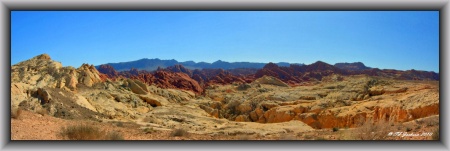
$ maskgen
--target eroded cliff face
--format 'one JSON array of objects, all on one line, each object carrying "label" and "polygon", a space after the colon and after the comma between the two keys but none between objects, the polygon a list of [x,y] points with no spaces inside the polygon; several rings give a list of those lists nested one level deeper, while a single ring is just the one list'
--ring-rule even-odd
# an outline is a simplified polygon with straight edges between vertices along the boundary
[{"label": "eroded cliff face", "polygon": [[[169,105],[169,102],[179,102],[191,100],[194,95],[188,92],[178,91],[148,85],[140,80],[120,77],[113,79],[107,75],[100,73],[93,65],[83,64],[79,68],[67,67],[62,67],[61,63],[54,61],[47,54],[43,54],[19,63],[11,67],[11,108],[21,108],[36,112],[45,112],[49,115],[67,119],[87,119],[100,120],[105,118],[114,119],[135,119],[139,116],[148,112],[154,107],[164,106]],[[172,84],[185,85],[190,90],[196,90],[195,86],[182,82],[182,75],[168,75],[161,73],[162,77],[155,80],[159,80]],[[108,71],[113,75],[117,73],[112,69],[105,66],[101,69]],[[191,80],[190,82],[196,82]]]},{"label": "eroded cliff face", "polygon": [[[102,78],[103,74],[99,73],[93,65],[83,64],[80,68],[76,69],[72,67],[62,67],[62,63],[54,61],[47,54],[43,54],[19,63],[15,65],[11,66],[11,108],[17,108],[20,106],[25,109],[40,112],[47,112],[52,115],[60,117],[62,116],[81,117],[88,118],[87,114],[95,115],[96,109],[92,107],[92,105],[82,97],[78,97],[74,94],[78,91],[80,86],[87,87],[91,87],[102,82],[107,78]],[[73,108],[79,107],[84,112],[86,116],[72,114],[68,113],[70,105]]]},{"label": "eroded cliff face", "polygon": [[35,85],[37,87],[46,87],[66,89],[74,91],[79,83],[91,87],[93,84],[102,82],[107,79],[100,77],[105,76],[98,72],[96,68],[92,65],[84,64],[80,67],[76,69],[72,67],[62,67],[62,63],[54,61],[47,54],[43,54],[26,61],[21,62],[11,67],[11,82],[14,83],[19,82],[31,85]]}]

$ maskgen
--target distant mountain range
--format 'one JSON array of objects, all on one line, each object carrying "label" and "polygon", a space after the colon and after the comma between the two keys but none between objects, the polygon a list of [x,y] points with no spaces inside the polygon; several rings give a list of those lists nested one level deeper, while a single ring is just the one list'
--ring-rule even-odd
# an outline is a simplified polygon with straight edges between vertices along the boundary
[{"label": "distant mountain range", "polygon": [[[167,69],[175,71],[180,70],[180,65],[183,70],[203,70],[208,72],[217,71],[214,69],[220,69],[226,71],[226,72],[236,76],[241,76],[253,74],[260,75],[270,75],[274,76],[283,73],[280,78],[297,77],[299,73],[310,72],[314,74],[318,71],[328,71],[345,75],[350,75],[363,74],[375,76],[389,77],[399,79],[411,79],[422,80],[426,79],[439,80],[439,73],[426,71],[410,70],[404,71],[389,69],[383,69],[368,67],[361,62],[347,63],[338,63],[331,65],[321,61],[308,65],[301,63],[289,63],[285,62],[273,63],[235,62],[228,62],[219,60],[212,63],[188,61],[182,62],[172,59],[173,60],[149,59],[146,58],[135,61],[103,64],[95,67],[101,71],[105,71],[105,69],[99,69],[103,66],[107,66],[107,68],[111,68],[119,72],[125,71],[125,73],[129,71],[135,73],[139,71],[146,71],[151,72],[163,69]],[[297,82],[302,80],[293,78],[292,80]],[[208,70],[213,69],[215,70]]]},{"label": "distant mountain range", "polygon": [[336,63],[334,66],[341,69],[356,71],[361,70],[371,69],[371,68],[366,66],[361,62],[356,62],[352,63]]},{"label": "distant mountain range", "polygon": [[[145,58],[139,60],[127,62],[113,63],[107,63],[106,65],[112,66],[115,70],[120,71],[124,71],[129,70],[133,68],[140,70],[153,71],[157,70],[159,66],[159,68],[164,68],[180,64],[184,66],[185,68],[193,70],[196,69],[224,69],[224,70],[244,68],[250,68],[259,69],[264,67],[267,63],[240,62],[228,62],[219,60],[213,63],[199,62],[198,63],[193,61],[178,62],[178,61],[173,59],[171,60],[162,60],[157,58],[155,59],[149,59]],[[292,64],[285,62],[280,62],[276,65],[283,67],[287,67]],[[292,63],[298,65],[303,65],[305,64]],[[97,70],[100,66],[96,66]]]}]

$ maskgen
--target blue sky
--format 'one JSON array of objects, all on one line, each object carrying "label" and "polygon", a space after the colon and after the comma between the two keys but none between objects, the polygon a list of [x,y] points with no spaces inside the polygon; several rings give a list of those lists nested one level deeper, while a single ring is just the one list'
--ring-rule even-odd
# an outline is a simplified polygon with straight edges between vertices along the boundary
[{"label": "blue sky", "polygon": [[144,58],[175,59],[179,61],[213,62],[219,60],[234,62],[238,61],[261,62],[283,62],[311,64],[319,60],[332,64],[340,62],[363,62],[367,66],[388,69],[408,70],[413,69],[439,72],[439,11],[434,11],[11,11],[11,64],[15,64],[43,53],[49,54],[53,60],[59,61],[65,66],[79,67],[83,63],[98,65],[107,63],[133,61]]}]

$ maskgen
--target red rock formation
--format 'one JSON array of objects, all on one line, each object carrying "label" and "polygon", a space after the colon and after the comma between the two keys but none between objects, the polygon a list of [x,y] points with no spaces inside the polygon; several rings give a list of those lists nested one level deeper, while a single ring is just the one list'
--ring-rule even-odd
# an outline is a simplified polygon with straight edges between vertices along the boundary
[{"label": "red rock formation", "polygon": [[205,85],[205,81],[200,75],[196,74],[191,78],[197,81],[200,85],[200,86],[204,87]]},{"label": "red rock formation", "polygon": [[299,66],[301,65],[292,65],[288,67],[280,67],[275,64],[271,63],[267,64],[263,69],[257,71],[255,75],[256,78],[263,77],[261,76],[267,75],[275,77],[291,85],[297,85],[302,82],[305,81],[319,80],[320,81],[323,77],[328,76],[334,74],[346,74],[348,73],[338,68],[323,62],[319,61],[310,65]]},{"label": "red rock formation", "polygon": [[198,83],[198,82],[191,78],[186,74],[181,72],[191,72],[188,70],[181,66],[182,65],[170,68],[175,71],[179,71],[181,73],[177,73],[170,71],[162,69],[153,73],[146,71],[140,71],[134,68],[128,71],[117,72],[111,66],[107,65],[103,65],[99,67],[99,71],[105,74],[110,79],[115,79],[120,77],[124,77],[132,79],[136,79],[140,81],[149,85],[154,84],[159,87],[166,88],[177,88],[181,89],[190,90],[196,93],[203,93],[203,88]]},{"label": "red rock formation", "polygon": [[139,70],[135,68],[131,68],[128,73],[130,73],[132,75],[139,75]]},{"label": "red rock formation", "polygon": [[99,73],[99,76],[102,82],[104,82],[108,79],[109,79],[108,75],[101,73]]},{"label": "red rock formation", "polygon": [[190,76],[191,78],[193,75],[192,71],[184,67],[184,66],[180,64],[178,65],[172,66],[165,68],[168,70],[174,72],[179,72],[184,73]]},{"label": "red rock formation", "polygon": [[108,75],[110,77],[115,77],[119,76],[119,73],[110,65],[100,65],[97,70],[101,73]]},{"label": "red rock formation", "polygon": [[[156,82],[157,85],[164,87],[174,87],[188,90],[189,89],[197,93],[202,92],[205,87],[210,85],[219,84],[223,85],[235,82],[242,83],[251,83],[256,79],[265,76],[271,76],[279,79],[291,86],[308,85],[308,81],[321,81],[323,77],[329,76],[334,74],[341,75],[354,75],[365,74],[371,76],[378,76],[397,79],[408,80],[439,80],[439,74],[432,72],[418,71],[414,70],[402,71],[386,69],[382,70],[375,68],[360,70],[353,69],[351,70],[341,69],[321,61],[318,61],[312,64],[300,66],[301,65],[291,65],[288,67],[280,67],[273,63],[269,63],[262,68],[256,71],[256,69],[237,69],[226,71],[222,69],[202,69],[190,70],[181,65],[177,65],[165,68],[166,69],[160,68],[155,72],[151,72],[140,70],[134,68],[128,71],[117,72],[109,65],[101,65],[98,70],[102,73],[106,74],[111,79],[115,79],[119,77],[125,77],[139,80],[150,85]],[[182,73],[185,75],[175,74],[175,73]],[[249,74],[249,73],[257,72],[254,74]],[[176,78],[172,80],[167,78]],[[177,75],[182,77],[174,77]],[[196,80],[196,84],[192,83]],[[198,87],[192,85],[198,85]]]},{"label": "red rock formation", "polygon": [[263,69],[257,71],[255,75],[255,78],[259,78],[265,76],[263,75],[275,77],[287,83],[298,83],[302,81],[293,73],[297,73],[290,68],[292,67],[280,67],[277,65],[273,63],[269,63],[263,67]]},{"label": "red rock formation", "polygon": [[153,75],[149,73],[142,73],[140,74],[135,76],[135,75],[130,76],[129,78],[134,79],[136,79],[142,81],[142,82],[147,84],[150,85],[155,81],[155,79]]},{"label": "red rock formation", "polygon": [[187,90],[191,90],[197,93],[201,93],[203,92],[203,88],[198,84],[198,82],[189,77],[187,74],[183,73],[177,73],[162,71],[156,71],[154,75],[155,79],[153,83],[160,87],[165,88],[178,88]]},{"label": "red rock formation", "polygon": [[217,75],[211,78],[208,82],[209,85],[214,84],[223,84],[223,85],[232,83],[234,82],[245,83],[245,82],[242,78],[232,75],[229,73],[222,72]]},{"label": "red rock formation", "polygon": [[226,84],[230,84],[234,82],[238,82],[243,83],[247,82],[248,83],[252,81],[252,80],[243,76],[240,76],[234,75],[229,72],[222,69],[206,69],[198,70],[198,69],[193,71],[193,76],[191,77],[200,83],[204,83],[204,86],[207,86],[215,84],[222,84],[222,85]]}]

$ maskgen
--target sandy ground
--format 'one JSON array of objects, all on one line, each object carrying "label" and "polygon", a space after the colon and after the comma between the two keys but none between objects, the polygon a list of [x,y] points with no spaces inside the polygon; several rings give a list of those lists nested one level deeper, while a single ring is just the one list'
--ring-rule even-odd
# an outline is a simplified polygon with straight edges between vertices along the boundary
[{"label": "sandy ground", "polygon": [[[82,120],[69,120],[61,119],[53,117],[46,115],[42,116],[42,115],[27,111],[23,111],[18,119],[11,119],[11,140],[61,140],[63,139],[57,135],[60,133],[62,127],[70,125],[75,125],[79,123],[87,123],[94,126],[100,127],[107,131],[115,131],[123,134],[124,140],[182,140],[187,138],[181,137],[171,137],[170,135],[171,131],[157,131],[150,133],[146,133],[141,129],[139,125],[132,124],[128,123],[121,124],[121,126],[116,126],[119,124],[97,122]],[[213,138],[210,136],[204,136],[192,134],[189,134],[189,139],[196,140],[208,140]]]},{"label": "sandy ground", "polygon": [[[83,120],[67,120],[53,117],[46,115],[41,115],[33,112],[23,111],[17,119],[11,118],[11,140],[62,140],[62,138],[58,136],[62,127],[82,123],[84,123],[99,127],[107,131],[115,131],[121,133],[125,140],[347,140],[352,133],[354,129],[341,129],[338,131],[334,131],[330,129],[323,129],[307,132],[295,133],[291,133],[269,136],[247,135],[230,136],[226,135],[216,135],[214,136],[205,134],[203,135],[190,133],[184,136],[177,137],[171,136],[172,130],[147,132],[140,128],[142,126],[132,123],[126,123],[98,122]],[[425,123],[417,123],[415,120],[401,125],[396,125],[398,128],[398,132],[405,134],[407,127],[411,127],[411,131],[407,132],[409,134],[422,134],[428,132],[433,132],[439,125],[434,124],[432,125]],[[391,140],[431,140],[431,136],[393,136],[388,138]],[[433,116],[424,120],[434,120],[439,119],[439,116]],[[421,125],[419,129],[419,124]]]}]

